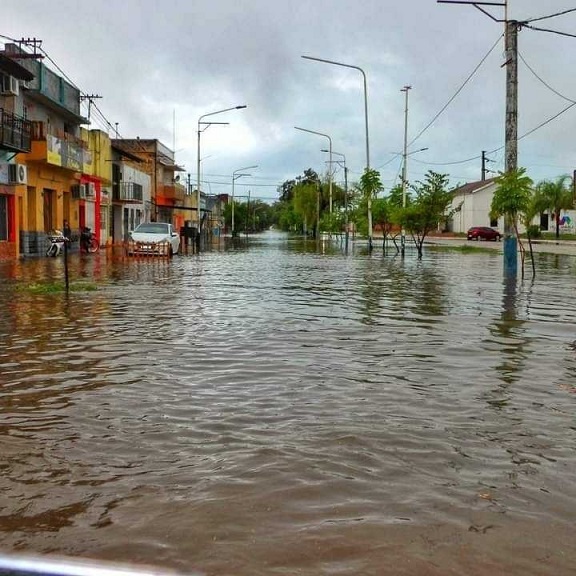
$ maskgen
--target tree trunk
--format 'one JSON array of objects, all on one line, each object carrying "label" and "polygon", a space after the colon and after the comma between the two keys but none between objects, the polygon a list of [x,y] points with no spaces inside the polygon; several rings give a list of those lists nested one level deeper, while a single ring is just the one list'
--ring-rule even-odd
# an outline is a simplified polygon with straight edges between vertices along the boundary
[{"label": "tree trunk", "polygon": [[556,216],[556,234],[555,234],[557,242],[559,239],[559,232],[560,222],[559,215],[560,217],[559,211],[556,211],[555,218]]},{"label": "tree trunk", "polygon": [[423,244],[424,238],[420,239],[420,238],[416,241],[416,245],[418,254],[418,259],[421,260],[422,260],[423,254]]},{"label": "tree trunk", "polygon": [[520,239],[520,236],[518,230],[517,222],[514,222],[514,229],[520,251],[521,257],[521,278],[524,279],[525,273],[524,275],[525,269],[525,249]]},{"label": "tree trunk", "polygon": [[533,279],[535,276],[535,266],[533,248],[531,238],[528,234],[528,239],[529,247],[531,262],[533,273]]}]

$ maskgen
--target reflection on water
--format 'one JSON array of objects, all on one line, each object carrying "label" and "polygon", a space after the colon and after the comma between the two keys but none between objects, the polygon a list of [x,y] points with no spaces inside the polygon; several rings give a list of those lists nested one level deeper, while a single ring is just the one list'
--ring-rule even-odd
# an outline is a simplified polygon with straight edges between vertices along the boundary
[{"label": "reflection on water", "polygon": [[71,258],[71,275],[96,280],[98,292],[41,295],[13,291],[13,285],[62,277],[62,260],[50,259],[0,265],[0,375],[2,402],[0,409],[0,491],[0,545],[7,550],[48,551],[154,563],[185,569],[197,567],[211,574],[377,573],[379,539],[388,526],[501,524],[512,519],[570,523],[576,510],[574,422],[576,359],[573,328],[576,316],[573,300],[574,268],[570,257],[539,257],[540,274],[534,284],[503,282],[499,255],[431,252],[422,261],[356,253],[345,257],[338,249],[268,234],[246,245],[166,262],[108,262],[104,255]]}]

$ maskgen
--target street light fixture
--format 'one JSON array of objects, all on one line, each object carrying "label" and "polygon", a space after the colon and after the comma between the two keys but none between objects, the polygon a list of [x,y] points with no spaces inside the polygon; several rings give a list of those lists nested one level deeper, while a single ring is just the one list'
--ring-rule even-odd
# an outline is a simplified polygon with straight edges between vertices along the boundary
[{"label": "street light fixture", "polygon": [[245,170],[253,169],[258,167],[257,165],[253,165],[238,169],[233,171],[232,180],[232,194],[231,217],[231,229],[232,237],[236,236],[235,235],[235,211],[234,190],[235,180],[241,177],[246,176],[251,176],[251,174],[242,172]]},{"label": "street light fixture", "polygon": [[[366,75],[363,69],[357,66],[330,60],[303,55],[302,58],[309,60],[345,67],[354,69],[360,71],[363,77],[364,97],[365,134],[366,160],[366,170],[370,169],[369,135],[368,122],[368,107],[367,84]],[[372,250],[372,237],[373,233],[372,226],[372,213],[371,209],[372,203],[370,196],[367,200],[368,232],[368,236],[369,250]]]},{"label": "street light fixture", "polygon": [[[197,125],[197,198],[198,234],[197,238],[198,246],[200,248],[201,228],[201,202],[200,179],[200,150],[201,132],[207,129],[211,124],[227,124],[229,123],[217,122],[203,122],[202,120],[207,117],[233,110],[237,110],[246,108],[246,105],[241,105],[233,107],[220,110],[205,114],[199,117]],[[202,125],[206,126],[201,130],[200,126]]]},{"label": "street light fixture", "polygon": [[[346,158],[344,154],[332,150],[330,154],[335,154],[343,157],[343,163],[345,179],[345,252],[348,253],[349,235],[348,207],[348,169],[346,163]],[[322,149],[321,151],[326,153],[330,152],[330,151],[326,149]],[[337,162],[340,163],[340,161]]]},{"label": "street light fixture", "polygon": [[[297,130],[321,136],[327,138],[329,142],[330,154],[330,163],[332,160],[332,140],[330,136],[326,134],[311,130],[299,127],[293,127]],[[320,187],[318,183],[317,198],[317,228],[316,232],[317,236],[318,241],[320,237]],[[330,213],[332,210],[332,182],[331,173],[329,170],[329,186],[330,208]]]},{"label": "street light fixture", "polygon": [[[332,140],[330,136],[326,134],[311,130],[303,128],[298,127],[294,127],[295,129],[317,135],[322,136],[327,138],[329,142],[329,146],[330,162],[332,162]],[[332,214],[332,181],[331,172],[329,172],[329,206],[330,214]]]}]

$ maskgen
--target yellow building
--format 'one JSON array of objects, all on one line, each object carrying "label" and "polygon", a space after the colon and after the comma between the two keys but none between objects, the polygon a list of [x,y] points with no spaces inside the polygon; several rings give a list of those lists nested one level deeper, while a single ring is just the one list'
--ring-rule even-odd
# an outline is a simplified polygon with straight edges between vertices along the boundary
[{"label": "yellow building", "polygon": [[93,202],[98,201],[93,187],[83,186],[83,175],[86,164],[91,162],[88,142],[81,139],[80,126],[89,122],[80,115],[80,92],[66,80],[49,69],[39,59],[22,58],[23,53],[19,47],[13,44],[7,44],[2,55],[18,63],[32,75],[33,79],[21,84],[15,105],[25,111],[26,120],[31,122],[31,144],[29,153],[21,153],[16,156],[16,163],[26,167],[26,176],[18,196],[16,212],[18,234],[17,255],[43,254],[48,244],[47,238],[53,229],[62,229],[64,220],[68,220],[73,232],[78,233],[81,226],[86,225],[86,202],[92,193]]}]

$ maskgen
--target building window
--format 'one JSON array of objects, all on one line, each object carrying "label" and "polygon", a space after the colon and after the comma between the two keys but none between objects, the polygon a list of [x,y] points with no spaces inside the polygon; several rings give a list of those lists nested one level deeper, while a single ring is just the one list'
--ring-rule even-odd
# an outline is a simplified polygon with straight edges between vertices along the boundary
[{"label": "building window", "polygon": [[491,218],[490,221],[490,227],[498,227],[498,219],[495,219]]},{"label": "building window", "polygon": [[8,197],[4,195],[0,195],[0,241],[8,241]]},{"label": "building window", "polygon": [[540,230],[547,231],[548,231],[549,227],[549,215],[546,213],[541,213],[540,216]]}]

